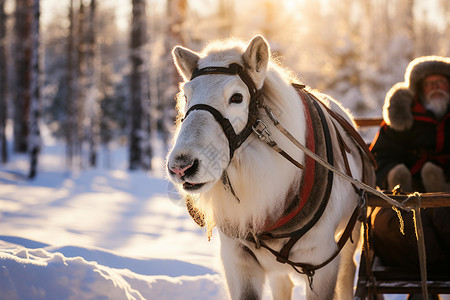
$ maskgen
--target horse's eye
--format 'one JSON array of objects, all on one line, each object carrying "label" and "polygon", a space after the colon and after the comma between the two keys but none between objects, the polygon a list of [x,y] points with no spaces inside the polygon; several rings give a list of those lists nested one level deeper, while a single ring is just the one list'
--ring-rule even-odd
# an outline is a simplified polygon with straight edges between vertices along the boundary
[{"label": "horse's eye", "polygon": [[243,98],[242,94],[238,93],[236,93],[232,95],[229,101],[231,103],[235,103],[237,104],[242,103],[243,99]]}]

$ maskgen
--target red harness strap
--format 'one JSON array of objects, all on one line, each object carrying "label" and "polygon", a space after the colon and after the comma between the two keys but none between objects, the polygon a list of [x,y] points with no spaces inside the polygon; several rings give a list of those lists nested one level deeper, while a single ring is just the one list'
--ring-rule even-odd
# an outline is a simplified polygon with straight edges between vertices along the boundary
[{"label": "red harness strap", "polygon": [[[305,168],[303,174],[303,178],[300,189],[299,196],[299,203],[296,209],[292,210],[291,212],[280,219],[273,225],[266,230],[269,232],[284,225],[300,212],[307,202],[314,183],[315,171],[315,162],[313,158],[309,156],[305,155]],[[305,99],[301,97],[303,103],[305,116],[306,126],[306,147],[310,150],[315,153],[315,141],[312,122],[311,116]]]}]

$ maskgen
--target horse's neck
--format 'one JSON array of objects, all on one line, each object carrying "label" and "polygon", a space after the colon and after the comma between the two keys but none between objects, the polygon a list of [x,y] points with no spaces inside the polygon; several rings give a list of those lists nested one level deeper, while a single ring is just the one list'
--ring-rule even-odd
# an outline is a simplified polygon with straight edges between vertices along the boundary
[{"label": "horse's neck", "polygon": [[[256,138],[256,136],[252,136],[247,142],[242,145],[227,172],[229,176],[232,187],[236,194],[237,198],[219,182],[211,192],[215,217],[218,227],[222,223],[239,228],[240,234],[244,234],[248,230],[257,232],[263,230],[268,223],[282,214],[288,194],[298,185],[301,177],[301,171],[270,147]],[[305,125],[303,106],[295,91],[288,86],[279,97],[276,102],[272,99],[266,103],[277,113],[276,118],[303,144],[305,140]],[[283,136],[270,122],[266,116],[260,116],[268,125],[271,133],[278,146],[302,163],[305,155]]]}]

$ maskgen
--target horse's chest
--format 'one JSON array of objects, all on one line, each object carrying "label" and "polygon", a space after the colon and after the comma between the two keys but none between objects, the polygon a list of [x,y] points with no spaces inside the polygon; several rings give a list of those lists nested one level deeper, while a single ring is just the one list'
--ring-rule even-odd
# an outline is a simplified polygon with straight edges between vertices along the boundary
[{"label": "horse's chest", "polygon": [[[330,255],[329,251],[334,251],[334,238],[330,237],[322,239],[323,238],[316,238],[307,235],[302,237],[291,250],[289,258],[294,261],[299,261],[311,263],[312,262],[318,262],[325,259]],[[241,240],[240,243],[244,244],[251,252],[255,260],[266,270],[288,272],[292,272],[292,267],[288,264],[281,263],[276,259],[274,259],[274,255],[265,248],[261,248],[257,249],[254,244]],[[279,239],[277,240],[269,240],[265,242],[269,247],[278,252],[284,246],[288,239]]]}]

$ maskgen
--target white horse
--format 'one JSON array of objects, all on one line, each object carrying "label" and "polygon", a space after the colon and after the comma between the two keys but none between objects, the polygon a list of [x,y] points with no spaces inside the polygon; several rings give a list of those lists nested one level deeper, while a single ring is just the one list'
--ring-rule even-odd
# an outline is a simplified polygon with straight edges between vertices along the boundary
[{"label": "white horse", "polygon": [[[261,36],[255,36],[247,46],[237,41],[219,41],[209,44],[201,54],[178,46],[173,51],[175,63],[185,82],[180,85],[177,106],[179,114],[173,147],[167,158],[168,177],[188,199],[188,209],[211,228],[217,226],[221,241],[221,257],[231,299],[261,299],[265,279],[269,280],[274,299],[291,299],[293,285],[291,277],[294,273],[308,281],[307,299],[352,299],[355,266],[353,256],[359,236],[360,222],[353,229],[353,243],[347,242],[339,253],[337,241],[347,226],[351,233],[353,227],[347,225],[359,199],[357,192],[351,184],[320,166],[295,145],[294,138],[302,145],[312,144],[318,154],[342,171],[350,169],[350,175],[357,180],[364,180],[370,185],[374,186],[374,171],[360,147],[336,119],[330,116],[327,107],[351,122],[350,116],[334,100],[315,93],[322,101],[310,97],[313,93],[293,86],[293,77],[271,59],[268,43]],[[289,138],[276,126],[278,122],[293,138]],[[309,140],[317,130],[315,144]],[[329,132],[328,143],[324,136]]]}]

